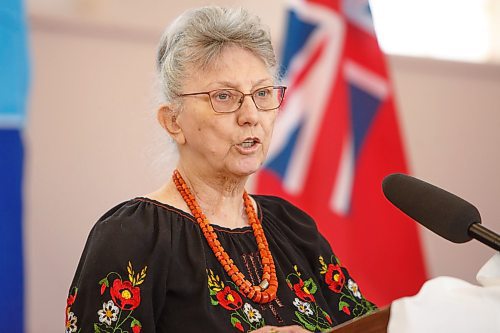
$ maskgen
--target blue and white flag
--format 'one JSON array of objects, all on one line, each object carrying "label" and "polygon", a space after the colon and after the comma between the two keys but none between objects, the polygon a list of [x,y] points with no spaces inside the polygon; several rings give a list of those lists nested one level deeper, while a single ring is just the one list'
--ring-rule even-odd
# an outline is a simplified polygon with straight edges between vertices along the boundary
[{"label": "blue and white flag", "polygon": [[24,6],[21,0],[3,0],[0,9],[0,284],[1,288],[0,307],[0,332],[16,333],[24,331],[24,306],[23,302],[24,294],[22,224],[23,218],[22,205],[23,165],[24,153],[22,135],[25,119],[29,76],[28,72],[27,35]]}]

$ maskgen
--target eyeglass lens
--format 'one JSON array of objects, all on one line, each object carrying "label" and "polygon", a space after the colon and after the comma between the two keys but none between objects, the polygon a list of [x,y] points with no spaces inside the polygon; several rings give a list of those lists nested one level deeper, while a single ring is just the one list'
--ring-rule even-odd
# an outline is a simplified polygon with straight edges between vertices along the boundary
[{"label": "eyeglass lens", "polygon": [[[245,94],[237,90],[231,89],[225,89],[214,91],[210,94],[210,99],[213,107],[216,112],[233,112],[240,108],[244,98]],[[279,107],[283,99],[283,87],[265,87],[255,91],[250,95],[257,108],[261,110],[271,110]]]}]

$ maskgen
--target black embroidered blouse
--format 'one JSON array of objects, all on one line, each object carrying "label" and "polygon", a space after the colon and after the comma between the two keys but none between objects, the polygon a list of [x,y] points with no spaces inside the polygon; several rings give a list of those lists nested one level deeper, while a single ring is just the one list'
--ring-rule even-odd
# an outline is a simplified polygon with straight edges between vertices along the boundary
[{"label": "black embroidered blouse", "polygon": [[[192,215],[170,206],[147,198],[136,198],[118,205],[105,214],[96,224],[90,233],[69,292],[66,310],[66,332],[148,332],[249,332],[265,325],[283,326],[297,324],[311,331],[319,332],[375,309],[374,305],[362,297],[357,285],[333,253],[328,243],[321,235],[311,217],[288,202],[276,197],[255,195],[259,217],[275,262],[279,285],[276,300],[264,305],[254,303],[241,294],[211,251]],[[252,227],[230,229],[212,224],[222,245],[248,280],[259,285],[262,268]]]}]

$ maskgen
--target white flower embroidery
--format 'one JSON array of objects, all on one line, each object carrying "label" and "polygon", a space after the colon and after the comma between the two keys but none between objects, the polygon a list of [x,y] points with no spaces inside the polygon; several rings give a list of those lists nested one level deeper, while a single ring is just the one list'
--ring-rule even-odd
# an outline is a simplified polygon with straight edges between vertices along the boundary
[{"label": "white flower embroidery", "polygon": [[358,287],[357,283],[356,283],[350,279],[349,278],[348,285],[349,290],[351,290],[354,296],[361,299],[362,297]]},{"label": "white flower embroidery", "polygon": [[243,309],[247,317],[251,323],[255,322],[259,322],[262,317],[258,310],[257,310],[247,303],[245,303]]},{"label": "white flower embroidery", "polygon": [[311,304],[307,302],[302,302],[299,298],[295,298],[294,302],[293,303],[301,313],[303,313],[307,315],[312,315],[313,313],[313,312],[311,308]]},{"label": "white flower embroidery", "polygon": [[110,300],[106,303],[103,303],[103,309],[98,311],[99,319],[100,323],[106,323],[107,325],[111,325],[112,321],[116,321],[117,319],[117,315],[119,311],[118,307],[114,304],[112,300]]},{"label": "white flower embroidery", "polygon": [[77,318],[74,314],[73,312],[69,312],[68,315],[66,324],[66,328],[65,333],[71,333],[76,332],[77,328],[76,323],[77,325]]}]

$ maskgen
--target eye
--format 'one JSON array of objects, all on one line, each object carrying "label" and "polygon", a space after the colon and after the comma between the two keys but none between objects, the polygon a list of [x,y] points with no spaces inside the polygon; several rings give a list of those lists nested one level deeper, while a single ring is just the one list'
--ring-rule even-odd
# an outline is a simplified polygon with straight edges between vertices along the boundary
[{"label": "eye", "polygon": [[272,87],[265,87],[267,88],[262,88],[256,91],[254,94],[255,97],[262,98],[270,97],[271,94],[272,96]]},{"label": "eye", "polygon": [[219,102],[223,102],[231,100],[234,96],[230,91],[226,90],[221,90],[214,92],[211,96],[213,100]]}]

